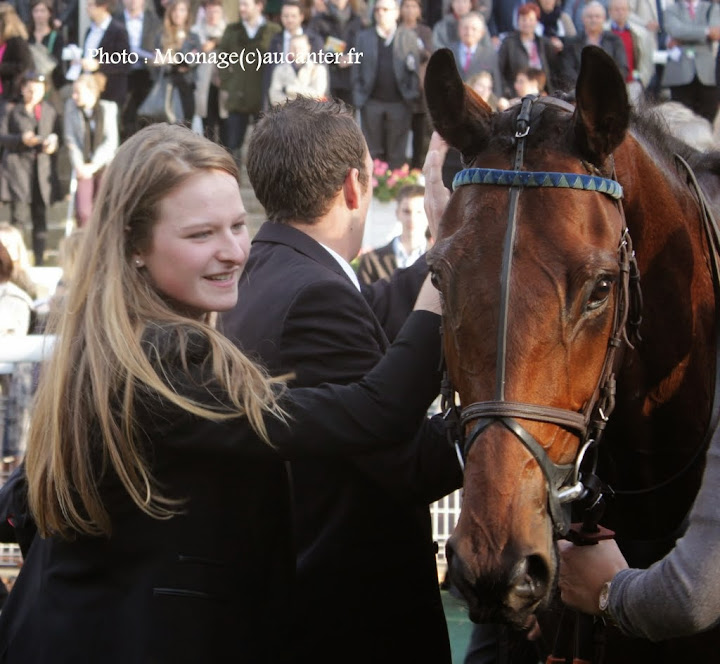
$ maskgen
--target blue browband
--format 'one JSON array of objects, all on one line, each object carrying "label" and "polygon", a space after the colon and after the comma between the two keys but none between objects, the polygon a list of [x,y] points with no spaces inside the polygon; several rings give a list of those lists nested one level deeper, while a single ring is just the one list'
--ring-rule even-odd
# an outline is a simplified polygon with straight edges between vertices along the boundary
[{"label": "blue browband", "polygon": [[623,188],[617,181],[597,176],[585,175],[573,173],[517,171],[480,168],[470,168],[462,170],[456,174],[453,180],[453,191],[462,185],[476,184],[524,187],[541,187],[564,188],[598,192],[609,196],[617,200],[623,197]]}]

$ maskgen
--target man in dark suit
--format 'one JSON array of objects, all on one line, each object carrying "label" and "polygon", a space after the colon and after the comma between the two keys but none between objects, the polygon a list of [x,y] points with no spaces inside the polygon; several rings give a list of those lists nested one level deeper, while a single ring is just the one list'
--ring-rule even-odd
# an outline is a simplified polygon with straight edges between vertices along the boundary
[{"label": "man in dark suit", "polygon": [[[101,96],[102,99],[115,102],[122,109],[127,94],[130,65],[128,61],[129,43],[127,30],[119,21],[113,18],[110,12],[112,0],[87,0],[87,10],[91,22],[85,36],[83,51],[82,68],[86,71],[100,71],[107,77],[106,87]],[[98,56],[101,51],[102,57]]]},{"label": "man in dark suit", "polygon": [[117,20],[127,29],[130,51],[138,55],[138,62],[131,65],[128,77],[128,93],[122,107],[121,128],[121,136],[124,141],[140,128],[137,121],[137,109],[144,100],[152,87],[149,67],[154,59],[154,51],[157,38],[162,30],[162,25],[153,8],[146,8],[146,0],[123,0],[124,9],[116,15]]},{"label": "man in dark suit", "polygon": [[386,161],[391,169],[399,168],[408,161],[406,154],[414,101],[420,97],[420,48],[416,31],[397,25],[399,10],[396,0],[376,0],[374,7],[375,25],[360,32],[357,37],[356,50],[363,55],[358,64],[353,66],[351,72],[354,105],[360,110],[362,126],[372,158]]},{"label": "man in dark suit", "polygon": [[599,46],[614,59],[624,80],[627,80],[629,72],[624,46],[621,38],[609,30],[605,30],[606,11],[603,5],[597,0],[591,0],[585,6],[582,13],[582,17],[584,28],[584,34],[567,39],[560,58],[561,77],[560,82],[568,89],[574,88],[580,69],[582,51],[586,45],[594,45]]},{"label": "man in dark suit", "polygon": [[487,30],[484,18],[477,12],[471,12],[459,19],[458,28],[459,41],[453,44],[452,49],[461,78],[466,81],[475,75],[483,71],[487,71],[492,75],[495,94],[499,96],[502,92],[500,72],[498,65],[498,57],[491,41],[487,38]]},{"label": "man in dark suit", "polygon": [[[396,273],[392,283],[381,281],[362,291],[349,263],[359,251],[371,194],[372,163],[367,146],[349,108],[339,101],[319,102],[299,98],[269,111],[256,125],[250,141],[247,166],[250,181],[269,218],[256,235],[239,288],[238,307],[223,316],[221,329],[247,352],[260,358],[272,374],[293,372],[293,386],[312,386],[323,382],[348,383],[364,375],[381,358],[389,343],[382,325],[391,316],[404,318],[427,271],[424,259]],[[381,453],[340,460],[291,463],[297,558],[296,608],[294,613],[295,663],[394,664],[401,662],[450,663],[450,648],[439,590],[428,504],[458,487],[462,480],[459,464],[433,418],[424,422],[415,438]]]}]

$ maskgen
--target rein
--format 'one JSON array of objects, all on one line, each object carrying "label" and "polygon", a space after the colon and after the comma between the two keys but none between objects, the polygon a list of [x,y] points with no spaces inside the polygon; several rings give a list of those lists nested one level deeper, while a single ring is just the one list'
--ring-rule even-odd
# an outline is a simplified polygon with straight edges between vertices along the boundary
[{"label": "rein", "polygon": [[[457,406],[452,403],[446,413],[446,418],[460,423],[459,437],[464,439],[459,456],[465,461],[473,445],[482,432],[495,422],[504,425],[533,456],[544,474],[547,486],[549,511],[556,535],[564,536],[570,528],[570,502],[586,497],[588,489],[580,478],[580,467],[588,450],[598,443],[614,405],[616,364],[620,361],[618,352],[628,340],[626,330],[631,301],[639,300],[639,277],[622,204],[622,187],[616,180],[597,176],[568,173],[522,171],[526,138],[529,134],[533,107],[543,112],[545,106],[552,105],[573,113],[574,107],[560,100],[548,97],[540,98],[531,95],[523,98],[515,127],[516,151],[512,170],[470,168],[460,171],[454,178],[453,189],[463,186],[480,185],[504,186],[510,189],[508,221],[503,250],[495,396],[494,400],[469,404],[457,414]],[[616,201],[621,221],[618,254],[620,277],[615,300],[614,322],[602,370],[592,396],[581,412],[549,406],[509,401],[505,399],[505,387],[510,287],[515,239],[518,224],[517,213],[519,196],[525,187],[565,188],[603,194]],[[543,447],[515,418],[554,424],[576,432],[581,441],[573,464],[557,464],[552,461]],[[445,405],[451,402],[452,388],[446,379],[444,399]],[[464,435],[467,427],[475,422],[468,436]],[[631,283],[638,296],[631,295]]]}]

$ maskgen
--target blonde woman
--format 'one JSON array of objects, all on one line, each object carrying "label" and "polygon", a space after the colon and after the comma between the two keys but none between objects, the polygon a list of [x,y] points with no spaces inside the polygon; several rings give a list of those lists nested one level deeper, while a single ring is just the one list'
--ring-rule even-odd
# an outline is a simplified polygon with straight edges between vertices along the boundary
[{"label": "blonde woman", "polygon": [[199,35],[192,28],[191,6],[189,0],[171,0],[166,6],[163,22],[163,30],[159,37],[159,45],[164,57],[167,53],[175,59],[172,64],[166,64],[162,65],[179,93],[183,111],[183,119],[189,124],[195,112],[195,101],[194,97],[196,65],[192,57],[201,50],[201,43]]},{"label": "blonde woman", "polygon": [[[26,459],[29,511],[38,529],[12,592],[0,616],[0,659],[7,664],[35,662],[274,662],[283,660],[289,593],[294,567],[288,482],[283,458],[315,454],[350,455],[412,434],[438,387],[435,368],[439,358],[438,315],[424,311],[413,312],[400,338],[373,372],[358,384],[285,391],[209,324],[213,312],[231,309],[237,300],[237,282],[250,250],[235,161],[223,148],[179,125],[156,124],[143,129],[122,145],[108,169],[78,260],[79,269],[57,327],[58,341],[40,380]],[[415,308],[439,309],[437,296],[426,282]],[[18,523],[29,522],[21,507],[5,504],[0,495],[0,507]]]},{"label": "blonde woman", "polygon": [[118,116],[118,108],[116,102],[100,99],[106,84],[106,76],[100,72],[81,74],[73,85],[72,97],[66,101],[63,119],[64,140],[68,150],[69,158],[77,180],[77,188],[75,196],[75,216],[78,227],[84,227],[89,221],[105,168],[112,159],[119,145]]},{"label": "blonde woman", "polygon": [[20,100],[20,92],[22,75],[33,67],[32,55],[27,41],[28,37],[27,30],[12,5],[7,2],[0,2],[0,106],[4,102],[15,102]]}]

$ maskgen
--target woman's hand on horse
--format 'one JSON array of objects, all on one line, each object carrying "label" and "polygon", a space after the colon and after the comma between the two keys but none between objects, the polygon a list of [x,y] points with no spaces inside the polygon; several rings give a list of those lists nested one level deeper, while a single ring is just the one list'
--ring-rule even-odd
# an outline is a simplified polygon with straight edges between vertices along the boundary
[{"label": "woman's hand on horse", "polygon": [[565,604],[586,614],[596,615],[600,614],[599,597],[602,587],[606,582],[611,581],[617,572],[628,567],[627,563],[614,540],[604,540],[594,545],[578,546],[563,540],[558,542],[559,562],[559,576],[558,583],[562,600]]},{"label": "woman's hand on horse", "polygon": [[424,204],[430,230],[433,240],[437,239],[439,223],[450,196],[450,191],[444,186],[442,178],[442,168],[449,146],[436,131],[432,133],[423,169],[425,180],[425,195]]}]

